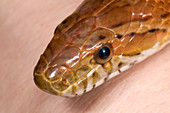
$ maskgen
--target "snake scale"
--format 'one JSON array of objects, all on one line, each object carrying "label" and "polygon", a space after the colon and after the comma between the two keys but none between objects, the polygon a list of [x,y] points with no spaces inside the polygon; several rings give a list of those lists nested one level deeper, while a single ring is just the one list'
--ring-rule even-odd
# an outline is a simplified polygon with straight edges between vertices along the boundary
[{"label": "snake scale", "polygon": [[170,0],[85,0],[77,9],[60,24],[58,26],[55,31],[54,36],[44,52],[41,56],[39,61],[36,66],[34,72],[34,80],[37,86],[41,89],[49,93],[56,95],[68,97],[72,97],[83,94],[87,92],[100,85],[106,81],[118,75],[122,72],[128,69],[137,63],[141,61],[158,51],[170,42]]}]

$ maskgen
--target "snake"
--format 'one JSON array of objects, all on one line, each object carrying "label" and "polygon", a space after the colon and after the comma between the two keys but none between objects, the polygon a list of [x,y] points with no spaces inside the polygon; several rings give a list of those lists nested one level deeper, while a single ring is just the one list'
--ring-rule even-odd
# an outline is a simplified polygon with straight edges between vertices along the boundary
[{"label": "snake", "polygon": [[95,88],[118,75],[124,71],[132,67],[136,64],[142,61],[157,52],[170,43],[170,0],[84,0],[80,5],[71,15],[66,18],[56,27],[53,38],[48,45],[44,52],[41,56],[34,70],[34,74],[33,74],[35,83],[39,88],[48,93],[55,95],[66,97],[72,97],[79,96]]}]

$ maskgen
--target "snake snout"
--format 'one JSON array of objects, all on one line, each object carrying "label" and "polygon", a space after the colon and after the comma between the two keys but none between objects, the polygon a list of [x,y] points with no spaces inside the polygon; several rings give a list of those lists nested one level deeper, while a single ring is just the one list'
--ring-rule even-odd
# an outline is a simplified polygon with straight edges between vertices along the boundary
[{"label": "snake snout", "polygon": [[[37,86],[41,89],[47,92],[55,94],[59,94],[63,92],[62,91],[66,90],[69,86],[75,82],[77,78],[75,72],[67,67],[67,69],[65,66],[57,65],[60,63],[56,63],[56,67],[54,64],[53,66],[48,62],[47,61],[43,54],[35,68],[34,73],[34,80]],[[56,62],[56,60],[51,61],[54,62]]]}]

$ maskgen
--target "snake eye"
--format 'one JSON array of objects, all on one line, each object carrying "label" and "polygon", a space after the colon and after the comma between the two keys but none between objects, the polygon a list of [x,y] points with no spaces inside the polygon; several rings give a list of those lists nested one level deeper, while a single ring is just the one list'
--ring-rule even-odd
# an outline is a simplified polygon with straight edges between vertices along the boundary
[{"label": "snake eye", "polygon": [[95,59],[97,63],[101,63],[102,64],[108,62],[112,57],[113,53],[113,49],[111,45],[110,44],[106,44],[108,45],[105,45],[98,49],[95,53]]},{"label": "snake eye", "polygon": [[110,49],[107,47],[101,47],[99,51],[99,57],[102,59],[107,59],[110,55]]}]

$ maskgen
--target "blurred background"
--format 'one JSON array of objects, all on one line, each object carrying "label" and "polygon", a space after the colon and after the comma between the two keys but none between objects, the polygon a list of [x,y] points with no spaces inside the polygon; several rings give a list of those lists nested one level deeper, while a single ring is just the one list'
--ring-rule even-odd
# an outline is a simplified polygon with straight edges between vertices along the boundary
[{"label": "blurred background", "polygon": [[169,45],[159,52],[131,69],[123,73],[119,76],[109,81],[103,85],[80,97],[74,98],[66,98],[54,96],[46,93],[38,89],[35,85],[33,79],[33,70],[40,56],[53,36],[53,33],[58,24],[66,17],[73,12],[76,8],[83,0],[33,0],[12,0],[1,0],[0,3],[0,112],[3,113],[86,113],[84,112],[93,113],[103,112],[112,113],[149,113],[153,112],[166,113],[170,112],[170,45]]}]

